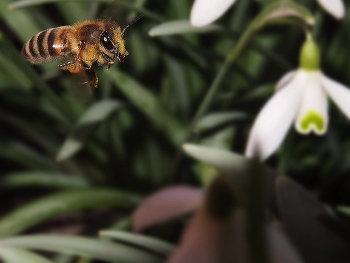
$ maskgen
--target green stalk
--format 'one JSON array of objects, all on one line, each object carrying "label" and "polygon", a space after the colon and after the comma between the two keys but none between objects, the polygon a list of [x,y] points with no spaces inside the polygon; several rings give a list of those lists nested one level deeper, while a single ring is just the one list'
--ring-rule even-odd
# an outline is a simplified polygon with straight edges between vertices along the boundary
[{"label": "green stalk", "polygon": [[247,262],[252,263],[258,262],[263,263],[269,262],[268,249],[266,238],[266,232],[265,213],[264,201],[265,191],[264,187],[266,184],[267,172],[262,167],[256,158],[249,167],[247,167],[248,174],[247,174],[247,180],[248,190],[246,204],[246,224],[245,229],[247,245],[246,249],[246,253],[248,256]]},{"label": "green stalk", "polygon": [[[243,52],[247,46],[254,33],[268,25],[277,23],[282,24],[293,24],[299,26],[304,30],[306,27],[314,24],[314,19],[309,10],[298,4],[292,1],[287,0],[283,1],[274,2],[270,4],[260,12],[260,14],[253,20],[235,45],[228,54],[224,62],[215,77],[189,126],[184,138],[183,143],[187,141],[191,140],[194,130],[199,119],[207,112],[216,96],[220,86],[231,66]],[[174,168],[169,178],[171,181],[175,174],[183,153],[179,150],[174,159]]]},{"label": "green stalk", "polygon": [[253,20],[235,45],[228,54],[225,61],[219,70],[194,117],[191,124],[184,141],[186,141],[190,139],[197,121],[206,113],[215,97],[218,90],[231,65],[234,63],[247,46],[254,33],[261,29],[267,25],[280,22],[281,23],[292,23],[301,26],[303,30],[305,25],[313,25],[314,20],[310,12],[302,6],[290,1],[282,1],[278,2],[275,2],[269,5]]},{"label": "green stalk", "polygon": [[237,43],[231,50],[228,54],[225,61],[220,68],[209,88],[192,121],[185,137],[184,142],[190,140],[192,135],[193,135],[193,131],[199,119],[207,112],[213,101],[218,91],[220,86],[226,75],[229,70],[230,66],[234,63],[247,45],[255,30],[256,24],[260,21],[255,21],[260,17],[258,16],[249,26],[248,28],[239,39]]}]

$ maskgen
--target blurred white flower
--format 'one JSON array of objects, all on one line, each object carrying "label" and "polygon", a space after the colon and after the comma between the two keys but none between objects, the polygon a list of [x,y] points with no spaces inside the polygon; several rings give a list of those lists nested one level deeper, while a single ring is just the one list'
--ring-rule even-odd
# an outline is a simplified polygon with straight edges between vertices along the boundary
[{"label": "blurred white flower", "polygon": [[[231,5],[233,5],[237,0],[195,0],[191,10],[190,20],[192,25],[198,27],[207,25],[215,21],[227,11]],[[342,19],[345,14],[345,8],[343,0],[317,0],[321,7],[327,12],[333,16],[338,19]]]},{"label": "blurred white flower", "polygon": [[344,4],[342,0],[317,0],[318,2],[324,10],[333,16],[338,19],[342,19],[344,17],[345,13],[345,8]]},{"label": "blurred white flower", "polygon": [[213,22],[226,12],[230,6],[234,4],[237,0],[195,0],[195,1],[192,8],[190,18],[191,24],[194,26],[204,26],[209,24]]},{"label": "blurred white flower", "polygon": [[255,121],[249,137],[245,153],[246,157],[257,158],[263,160],[267,158],[279,147],[292,123],[294,121],[296,130],[302,134],[307,134],[313,132],[318,135],[322,135],[327,131],[328,121],[328,95],[346,116],[350,119],[350,90],[341,84],[329,78],[320,71],[319,66],[320,55],[317,45],[313,40],[309,39],[304,44],[301,50],[300,57],[300,65],[299,69],[288,73],[281,79],[277,85],[275,94],[265,105],[258,115]]}]

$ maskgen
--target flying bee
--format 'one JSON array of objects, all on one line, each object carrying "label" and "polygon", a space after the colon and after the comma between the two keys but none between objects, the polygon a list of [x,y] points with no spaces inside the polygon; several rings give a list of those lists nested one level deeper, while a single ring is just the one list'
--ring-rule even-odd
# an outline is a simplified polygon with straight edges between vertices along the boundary
[{"label": "flying bee", "polygon": [[107,65],[108,70],[117,58],[122,63],[128,54],[123,39],[126,29],[138,20],[144,16],[141,15],[127,25],[122,27],[110,20],[90,20],[79,22],[71,26],[63,26],[55,28],[51,28],[38,33],[28,40],[28,41],[23,47],[21,53],[24,58],[32,64],[39,64],[52,61],[61,58],[72,57],[72,59],[57,66],[63,70],[67,70],[73,73],[79,73],[84,72],[88,79],[88,83],[93,86],[97,87],[98,79],[96,72],[93,70],[92,65],[95,61],[100,66]]}]

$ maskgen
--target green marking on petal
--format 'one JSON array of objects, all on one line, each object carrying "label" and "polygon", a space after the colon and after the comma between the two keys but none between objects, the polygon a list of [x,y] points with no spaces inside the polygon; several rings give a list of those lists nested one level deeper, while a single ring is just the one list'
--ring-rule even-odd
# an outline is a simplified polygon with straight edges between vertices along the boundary
[{"label": "green marking on petal", "polygon": [[326,126],[325,120],[321,114],[315,111],[309,111],[308,113],[304,115],[304,117],[300,120],[300,124],[301,132],[307,133],[312,130],[314,130],[314,132],[318,134],[322,134],[325,132]]}]

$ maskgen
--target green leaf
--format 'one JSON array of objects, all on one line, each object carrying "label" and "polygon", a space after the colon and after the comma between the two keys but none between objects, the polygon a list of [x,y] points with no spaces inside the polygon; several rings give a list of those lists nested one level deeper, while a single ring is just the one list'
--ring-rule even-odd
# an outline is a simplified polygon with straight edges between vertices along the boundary
[{"label": "green leaf", "polygon": [[7,246],[41,250],[54,252],[58,252],[83,256],[85,257],[89,257],[110,262],[114,262],[119,261],[127,263],[151,263],[162,262],[162,258],[151,253],[122,244],[115,244],[105,240],[96,239],[92,238],[63,235],[30,235],[26,236],[21,236],[4,239],[0,241],[1,246]]},{"label": "green leaf", "polygon": [[109,227],[110,230],[127,231],[131,231],[133,225],[131,215],[127,215],[127,216],[120,218],[110,226]]},{"label": "green leaf", "polygon": [[128,209],[135,207],[141,200],[140,196],[127,192],[116,190],[92,188],[90,189],[78,189],[56,193],[23,206],[3,217],[0,221],[0,237],[8,236],[16,234],[33,226],[51,218],[68,212],[104,207],[114,207]]},{"label": "green leaf", "polygon": [[[71,0],[20,0],[10,3],[8,6],[9,9],[16,9],[30,6],[46,4],[50,3],[65,2],[71,2]],[[92,2],[102,2],[100,3],[108,2],[112,2],[112,0],[89,0]],[[87,2],[87,0],[74,0],[77,1]]]},{"label": "green leaf", "polygon": [[[301,5],[295,2],[287,0],[289,1],[281,1],[275,2],[266,7],[259,15],[255,20],[254,25],[254,29],[257,30],[269,24],[281,22],[290,22],[294,19],[297,20],[297,25],[299,21],[300,22],[304,23],[305,26],[310,26],[314,25],[315,21],[313,16],[308,9]],[[288,18],[290,20],[284,20]]]},{"label": "green leaf", "polygon": [[216,25],[211,25],[200,27],[196,27],[192,26],[189,20],[177,20],[173,21],[168,21],[156,26],[149,30],[149,35],[153,37],[157,36],[170,35],[180,34],[191,33],[205,33],[216,30],[220,29],[220,27]]},{"label": "green leaf", "polygon": [[41,30],[34,21],[35,21],[35,18],[31,16],[29,12],[26,11],[28,10],[18,10],[15,12],[9,12],[8,7],[11,1],[9,0],[3,0],[1,1],[0,2],[0,11],[1,17],[12,30],[17,33],[20,38],[22,41],[26,41],[37,32],[41,31]]},{"label": "green leaf", "polygon": [[171,244],[161,240],[154,238],[138,234],[134,234],[121,231],[109,230],[104,230],[99,232],[99,236],[106,237],[114,239],[140,247],[144,248],[148,250],[152,251],[165,257],[169,256],[169,255],[173,250],[175,246]]},{"label": "green leaf", "polygon": [[6,263],[53,263],[53,261],[47,259],[35,253],[18,248],[14,248],[3,246],[1,246],[0,251],[0,258]]},{"label": "green leaf", "polygon": [[41,169],[58,170],[59,168],[57,164],[48,156],[41,153],[32,148],[30,148],[26,145],[20,142],[12,141],[5,142],[0,142],[0,157],[6,159],[24,166],[25,167],[35,169]]},{"label": "green leaf", "polygon": [[57,5],[58,10],[60,10],[65,22],[68,24],[73,24],[77,22],[78,21],[86,20],[87,18],[88,10],[88,6],[85,1],[68,1],[62,2],[62,0],[57,2],[56,7]]},{"label": "green leaf", "polygon": [[114,112],[122,107],[122,104],[116,101],[108,100],[103,100],[105,101],[100,101],[92,105],[83,115],[79,120],[74,128],[72,132],[62,145],[56,157],[57,161],[62,161],[68,159],[82,148],[84,144],[90,137],[97,128]]},{"label": "green leaf", "polygon": [[26,172],[17,172],[13,173],[3,176],[0,182],[0,188],[17,188],[33,186],[38,187],[38,186],[45,187],[71,188],[84,187],[88,186],[89,182],[83,178],[65,174],[52,172],[40,171],[30,171]]},{"label": "green leaf", "polygon": [[240,112],[222,112],[220,113],[213,113],[206,115],[202,118],[196,123],[195,132],[200,132],[218,127],[219,126],[226,124],[233,121],[245,119],[248,116],[244,113]]},{"label": "green leaf", "polygon": [[190,103],[189,92],[190,88],[186,80],[186,69],[181,62],[169,56],[164,56],[164,60],[167,66],[167,68],[173,84],[172,87],[173,92],[168,101],[162,100],[163,106],[175,101],[177,107],[181,111],[181,115],[185,117],[187,116],[190,108]]},{"label": "green leaf", "polygon": [[350,217],[350,207],[348,206],[344,206],[340,205],[336,207],[336,210],[341,213],[345,215]]},{"label": "green leaf", "polygon": [[181,123],[162,106],[156,96],[139,83],[132,78],[127,74],[118,70],[112,69],[108,71],[108,75],[113,81],[117,87],[143,114],[147,116],[156,128],[163,132],[165,136],[167,136],[170,141],[177,146],[180,144],[184,137],[184,128]]},{"label": "green leaf", "polygon": [[[72,113],[57,95],[53,92],[51,88],[38,73],[28,62],[24,60],[19,51],[17,47],[10,41],[11,37],[4,37],[0,39],[0,50],[6,50],[6,54],[7,58],[14,62],[18,68],[22,70],[30,80],[33,84],[32,88],[36,90],[41,92],[43,96],[41,98],[41,104],[38,105],[46,111],[63,123],[60,125],[66,125],[71,123]],[[3,7],[4,3],[9,2],[6,0],[4,1],[0,1],[0,13],[5,10],[6,15],[3,15],[2,19],[3,18],[9,15],[9,17],[6,22],[11,23],[8,21],[13,19],[16,24],[15,28],[19,27],[18,28],[17,33],[28,33],[31,25],[36,23],[32,21],[26,21],[25,13],[21,10],[16,11],[8,12],[7,7]],[[37,29],[31,34],[27,37],[25,37],[24,41],[29,41],[27,40],[42,29]],[[16,17],[18,13],[20,16]]]},{"label": "green leaf", "polygon": [[230,149],[233,140],[236,133],[236,128],[233,126],[228,126],[224,128],[223,128],[207,137],[205,137],[199,141],[200,145],[205,146],[222,149]]},{"label": "green leaf", "polygon": [[230,172],[230,173],[236,169],[238,169],[246,167],[249,160],[239,155],[225,150],[217,149],[209,147],[205,147],[193,144],[186,143],[183,146],[184,151],[188,154],[194,158],[211,165],[223,172]]},{"label": "green leaf", "polygon": [[[1,53],[0,54],[0,67],[2,72],[6,74],[6,77],[10,78],[14,83],[15,83],[26,90],[29,90],[31,85],[32,85],[31,81],[29,79],[19,67],[12,61],[8,59]],[[0,31],[0,39],[4,37]]]},{"label": "green leaf", "polygon": [[206,187],[210,185],[210,184],[219,174],[218,170],[211,165],[210,165],[206,163],[199,163],[194,165],[194,170],[196,173],[198,180],[200,180],[202,186]]},{"label": "green leaf", "polygon": [[240,100],[241,103],[246,102],[250,102],[258,100],[264,100],[273,94],[273,93],[275,89],[275,84],[264,84],[266,85],[262,85],[246,93]]}]

